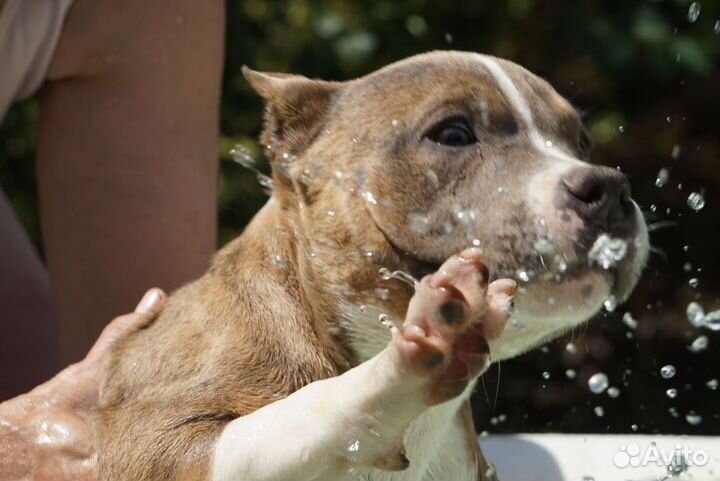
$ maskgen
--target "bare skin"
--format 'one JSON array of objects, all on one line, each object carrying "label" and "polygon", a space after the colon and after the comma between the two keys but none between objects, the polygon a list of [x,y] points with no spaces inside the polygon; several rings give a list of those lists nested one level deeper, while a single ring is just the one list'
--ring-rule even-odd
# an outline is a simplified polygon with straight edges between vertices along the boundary
[{"label": "bare skin", "polygon": [[118,317],[109,324],[86,357],[80,362],[70,366],[50,380],[27,393],[0,404],[0,481],[86,481],[95,480],[97,476],[95,443],[89,425],[89,416],[98,404],[99,373],[108,351],[113,344],[152,320],[160,311],[165,303],[166,295],[158,289],[150,289],[138,305],[134,313]]},{"label": "bare skin", "polygon": [[[36,256],[27,255],[28,245],[9,209],[0,209],[0,230],[13,234],[0,237],[0,251],[8,262],[0,273],[35,272],[38,280],[28,288],[28,283],[9,282],[0,289],[0,338],[8,339],[13,332],[18,353],[28,353],[47,361],[38,367],[17,357],[2,359],[0,366],[7,366],[36,383],[59,366],[78,361],[98,336],[106,320],[131,309],[134,301],[150,285],[160,285],[170,291],[204,272],[216,247],[216,197],[219,95],[222,69],[224,30],[224,4],[221,0],[160,2],[75,0],[69,12],[40,99],[40,123],[38,135],[38,184],[44,245],[51,289]],[[0,380],[7,380],[0,399],[28,388],[27,383],[21,386],[0,367]],[[55,332],[53,317],[57,317],[58,357],[50,340],[36,342],[40,333]],[[25,298],[38,300],[31,308],[13,305]]]}]

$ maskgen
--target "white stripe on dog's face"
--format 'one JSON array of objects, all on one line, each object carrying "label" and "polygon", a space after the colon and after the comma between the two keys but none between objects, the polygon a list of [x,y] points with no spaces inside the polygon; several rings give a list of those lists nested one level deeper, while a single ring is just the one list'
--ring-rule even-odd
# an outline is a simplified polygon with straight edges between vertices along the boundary
[{"label": "white stripe on dog's face", "polygon": [[574,157],[569,156],[556,147],[550,140],[543,139],[535,124],[531,110],[527,101],[522,95],[511,78],[502,67],[495,59],[482,55],[478,54],[478,58],[491,74],[496,81],[500,90],[524,123],[533,146],[537,149],[539,153],[545,156],[569,162],[573,164],[581,164],[581,161]]}]

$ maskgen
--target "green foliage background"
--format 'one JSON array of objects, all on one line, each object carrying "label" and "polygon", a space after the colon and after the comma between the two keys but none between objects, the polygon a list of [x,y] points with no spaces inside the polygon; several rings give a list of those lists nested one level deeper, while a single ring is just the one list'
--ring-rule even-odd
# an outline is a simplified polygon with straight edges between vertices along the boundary
[{"label": "green foliage background", "polygon": [[[688,0],[610,0],[390,1],[240,0],[228,3],[227,47],[221,118],[220,243],[237,235],[265,199],[253,175],[230,161],[228,152],[235,143],[242,143],[255,154],[264,169],[256,141],[263,108],[240,74],[242,63],[261,70],[301,73],[311,77],[340,80],[361,76],[392,61],[433,49],[473,50],[512,59],[544,77],[586,114],[586,122],[596,143],[595,162],[619,167],[630,176],[635,196],[652,221],[674,220],[678,226],[653,233],[653,243],[666,253],[653,259],[640,287],[626,307],[593,322],[585,332],[575,334],[576,354],[565,349],[568,338],[501,366],[498,386],[496,368],[486,375],[475,401],[478,425],[491,431],[630,432],[636,424],[638,431],[720,434],[720,393],[704,386],[709,379],[720,376],[720,338],[710,332],[710,349],[692,355],[685,346],[700,333],[686,322],[684,308],[692,298],[720,308],[718,294],[720,215],[720,155],[718,109],[720,105],[720,1],[704,0],[697,21],[688,21]],[[0,129],[0,181],[28,230],[40,246],[34,178],[36,102],[30,101],[14,107]],[[586,378],[601,369],[622,392],[617,399],[588,393]],[[708,206],[697,214],[687,209],[686,200],[690,191],[704,191]],[[653,183],[660,167],[670,168],[671,182],[659,190]],[[659,367],[670,362],[678,368],[678,375],[670,381],[659,379]],[[618,318],[628,310],[640,321],[637,330],[628,330]],[[692,427],[684,418],[692,410],[703,415],[703,423]],[[669,399],[664,392],[671,386],[681,391],[677,399]],[[698,288],[687,286],[691,276],[701,280]],[[594,406],[604,406],[605,416],[595,416]],[[566,369],[577,370],[576,379],[567,379]]]}]

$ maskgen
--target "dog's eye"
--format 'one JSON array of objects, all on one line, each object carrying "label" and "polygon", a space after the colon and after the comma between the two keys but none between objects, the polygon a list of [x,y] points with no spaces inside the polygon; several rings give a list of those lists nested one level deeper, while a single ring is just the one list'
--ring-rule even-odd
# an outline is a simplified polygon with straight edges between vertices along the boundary
[{"label": "dog's eye", "polygon": [[476,143],[477,141],[471,128],[465,120],[459,119],[444,122],[432,129],[425,137],[439,144],[453,147],[464,146]]},{"label": "dog's eye", "polygon": [[587,159],[589,156],[593,148],[593,144],[592,140],[587,132],[583,128],[580,132],[578,140],[578,148],[580,155],[582,159]]}]

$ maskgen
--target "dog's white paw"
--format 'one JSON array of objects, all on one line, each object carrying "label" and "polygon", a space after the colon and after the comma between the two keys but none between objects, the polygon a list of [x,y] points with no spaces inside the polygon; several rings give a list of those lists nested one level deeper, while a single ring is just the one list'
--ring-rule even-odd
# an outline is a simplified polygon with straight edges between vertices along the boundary
[{"label": "dog's white paw", "polygon": [[508,279],[497,280],[488,285],[489,272],[481,260],[479,249],[468,249],[446,261],[437,272],[423,278],[416,287],[416,292],[410,301],[403,326],[393,330],[392,341],[383,352],[367,364],[363,393],[373,392],[359,410],[362,414],[354,434],[360,446],[369,445],[374,447],[363,452],[360,448],[349,456],[355,466],[370,465],[380,469],[393,471],[406,469],[409,464],[403,444],[403,435],[409,423],[428,408],[459,396],[490,364],[489,339],[495,339],[503,331],[517,283]]}]

